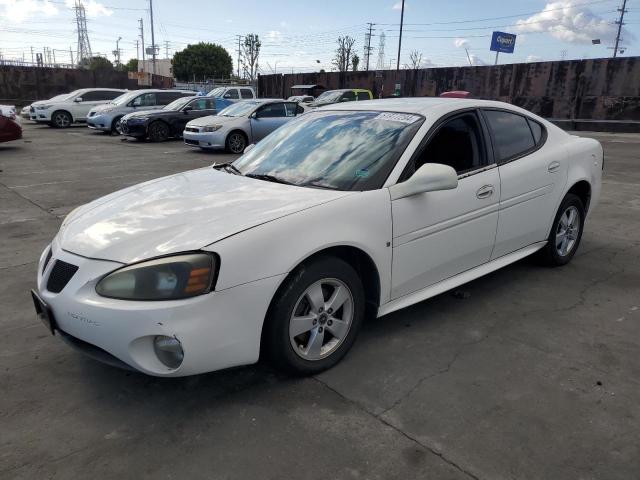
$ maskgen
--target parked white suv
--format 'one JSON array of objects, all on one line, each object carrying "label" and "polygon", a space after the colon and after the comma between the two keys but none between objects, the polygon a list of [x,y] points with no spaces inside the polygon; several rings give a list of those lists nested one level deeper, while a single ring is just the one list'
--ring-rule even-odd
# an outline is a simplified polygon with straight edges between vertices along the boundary
[{"label": "parked white suv", "polygon": [[48,101],[43,102],[39,102],[35,105],[32,119],[39,123],[46,123],[53,127],[60,128],[68,128],[74,123],[86,121],[87,114],[93,108],[99,105],[107,103],[122,95],[126,90],[120,89],[98,88],[89,88],[76,90],[61,98],[55,97]]}]

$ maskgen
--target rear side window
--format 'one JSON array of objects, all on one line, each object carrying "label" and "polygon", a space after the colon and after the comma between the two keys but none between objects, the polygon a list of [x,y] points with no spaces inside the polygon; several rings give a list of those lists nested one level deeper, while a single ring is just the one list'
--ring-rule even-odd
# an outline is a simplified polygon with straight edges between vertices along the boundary
[{"label": "rear side window", "polygon": [[371,99],[369,93],[370,92],[358,92],[357,95],[357,99],[360,100],[369,100]]},{"label": "rear side window", "polygon": [[285,102],[286,115],[287,117],[291,117],[296,116],[299,105],[295,102],[287,102],[286,104]]},{"label": "rear side window", "polygon": [[146,93],[138,96],[134,99],[131,104],[136,107],[143,106],[156,106],[156,93]]},{"label": "rear side window", "polygon": [[287,116],[284,103],[271,103],[273,104],[268,104],[262,107],[258,110],[257,115],[260,118],[264,118],[283,117]]},{"label": "rear side window", "polygon": [[250,99],[254,98],[253,93],[250,89],[242,88],[244,89],[240,89],[241,97],[244,99]]},{"label": "rear side window", "polygon": [[124,92],[114,91],[110,91],[104,90],[106,91],[101,91],[99,92],[100,96],[100,100],[112,100],[122,95],[123,93]]},{"label": "rear side window", "polygon": [[531,129],[534,139],[536,145],[538,145],[542,142],[543,136],[543,127],[537,122],[531,119],[528,119],[529,125]]},{"label": "rear side window", "polygon": [[503,163],[526,153],[535,147],[534,136],[527,120],[524,116],[503,111],[493,110],[485,110],[484,112],[492,132],[497,152],[498,163]]}]

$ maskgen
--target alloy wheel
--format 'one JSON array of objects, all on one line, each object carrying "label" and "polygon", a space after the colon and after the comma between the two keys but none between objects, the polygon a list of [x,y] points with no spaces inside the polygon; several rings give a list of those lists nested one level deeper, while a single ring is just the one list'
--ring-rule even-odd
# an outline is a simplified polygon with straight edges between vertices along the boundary
[{"label": "alloy wheel", "polygon": [[234,133],[230,135],[228,142],[229,148],[232,153],[242,153],[244,150],[246,142],[244,136],[239,133]]},{"label": "alloy wheel", "polygon": [[580,232],[581,223],[579,211],[575,206],[570,206],[562,214],[558,222],[555,238],[555,244],[558,255],[562,257],[567,256],[575,246]]},{"label": "alloy wheel", "polygon": [[306,360],[319,360],[328,356],[337,350],[349,333],[354,317],[354,299],[352,293],[345,283],[335,278],[327,278],[315,282],[304,291],[297,301],[289,322],[289,335],[291,344],[297,355]]},{"label": "alloy wheel", "polygon": [[70,126],[71,122],[69,116],[65,113],[61,112],[57,114],[56,113],[54,120],[55,125],[59,128],[66,128]]}]

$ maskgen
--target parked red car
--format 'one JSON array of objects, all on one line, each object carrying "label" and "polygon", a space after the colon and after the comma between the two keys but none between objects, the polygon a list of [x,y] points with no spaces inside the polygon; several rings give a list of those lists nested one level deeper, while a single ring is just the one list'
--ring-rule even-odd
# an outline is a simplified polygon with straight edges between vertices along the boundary
[{"label": "parked red car", "polygon": [[22,138],[22,127],[14,120],[10,118],[0,115],[0,143],[16,140]]}]

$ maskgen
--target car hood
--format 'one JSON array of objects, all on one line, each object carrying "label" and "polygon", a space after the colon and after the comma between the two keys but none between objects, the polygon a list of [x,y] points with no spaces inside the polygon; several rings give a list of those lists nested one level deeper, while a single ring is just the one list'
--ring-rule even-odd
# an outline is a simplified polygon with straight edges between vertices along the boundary
[{"label": "car hood", "polygon": [[114,108],[115,106],[114,104],[109,102],[109,103],[102,104],[91,108],[90,112],[99,112],[108,109]]},{"label": "car hood", "polygon": [[161,109],[159,110],[152,110],[138,111],[127,114],[123,118],[127,119],[136,118],[141,119],[152,118],[173,117],[181,112],[174,110],[165,110]]},{"label": "car hood", "polygon": [[228,117],[216,115],[209,115],[201,118],[190,121],[187,125],[196,127],[200,127],[214,124],[218,124],[223,125],[229,123],[235,122],[239,120],[245,119],[247,117]]},{"label": "car hood", "polygon": [[276,219],[354,193],[299,187],[269,182],[223,172],[208,167],[178,174],[138,185],[109,195],[83,206],[71,213],[63,223],[57,238],[58,243],[64,250],[86,257],[115,261],[126,264],[153,257],[186,251],[196,250],[239,232]]}]

